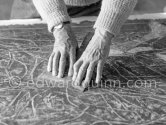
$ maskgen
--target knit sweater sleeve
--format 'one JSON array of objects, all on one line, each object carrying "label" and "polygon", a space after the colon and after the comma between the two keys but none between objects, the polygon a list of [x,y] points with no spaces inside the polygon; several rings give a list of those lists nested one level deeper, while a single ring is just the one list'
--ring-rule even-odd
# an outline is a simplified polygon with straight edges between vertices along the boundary
[{"label": "knit sweater sleeve", "polygon": [[128,17],[134,8],[137,2],[137,0],[103,0],[102,3],[102,5],[101,10],[97,19],[95,23],[94,28],[104,29],[105,30],[109,32],[114,35],[117,35],[119,32],[121,27]]},{"label": "knit sweater sleeve", "polygon": [[48,26],[48,30],[51,32],[54,26],[55,26],[63,22],[67,21],[71,21],[71,20],[67,12],[67,10],[66,6],[64,2],[64,0],[33,0],[33,2],[36,8],[40,14],[43,19],[47,22]]}]

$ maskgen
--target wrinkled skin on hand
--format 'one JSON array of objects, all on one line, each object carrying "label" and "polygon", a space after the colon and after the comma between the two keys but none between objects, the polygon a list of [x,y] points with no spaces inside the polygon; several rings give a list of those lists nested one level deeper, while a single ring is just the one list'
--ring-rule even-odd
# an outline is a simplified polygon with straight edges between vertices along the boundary
[{"label": "wrinkled skin on hand", "polygon": [[[105,62],[108,56],[110,48],[111,40],[113,37],[114,36],[106,31],[96,29],[95,33],[82,55],[79,59],[74,65],[74,74],[72,80],[74,81],[74,85],[77,87],[78,86],[84,89],[85,88],[86,88],[88,84],[89,84],[93,74],[95,67],[97,67],[97,73],[95,82],[98,83],[100,82],[103,68]],[[84,76],[85,76],[85,80],[83,81]]]},{"label": "wrinkled skin on hand", "polygon": [[48,72],[52,72],[53,77],[54,76],[59,76],[57,77],[62,78],[64,74],[66,65],[67,58],[69,59],[69,63],[70,63],[68,72],[68,76],[72,76],[73,74],[73,66],[76,60],[76,49],[78,45],[78,44],[75,37],[74,33],[72,32],[70,24],[66,24],[60,29],[55,29],[53,33],[55,38],[55,41],[53,51],[49,59],[47,68]]}]

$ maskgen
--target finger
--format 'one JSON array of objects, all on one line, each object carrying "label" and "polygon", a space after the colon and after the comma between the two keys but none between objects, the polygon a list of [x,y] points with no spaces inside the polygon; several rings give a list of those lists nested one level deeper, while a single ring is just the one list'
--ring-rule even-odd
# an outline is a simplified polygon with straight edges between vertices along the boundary
[{"label": "finger", "polygon": [[60,53],[59,52],[55,54],[53,60],[52,73],[53,76],[56,76],[58,72],[58,67],[59,63]]},{"label": "finger", "polygon": [[50,72],[51,72],[52,68],[52,65],[54,54],[53,52],[49,58],[48,64],[47,67],[47,71]]},{"label": "finger", "polygon": [[70,63],[69,67],[68,76],[70,76],[70,78],[73,74],[73,66],[76,60],[76,50],[74,49],[72,49],[71,54],[69,58],[70,58]]},{"label": "finger", "polygon": [[87,68],[89,64],[90,63],[83,63],[79,70],[77,77],[75,81],[75,85],[77,86],[81,85],[82,80],[87,70]]},{"label": "finger", "polygon": [[78,60],[74,65],[74,72],[72,80],[75,81],[78,73],[78,71],[83,62],[82,60]]},{"label": "finger", "polygon": [[104,65],[104,61],[99,61],[97,67],[97,72],[96,81],[95,82],[99,84],[99,83],[101,80],[101,78],[103,70]]},{"label": "finger", "polygon": [[90,83],[93,73],[94,69],[96,65],[96,63],[90,63],[89,67],[88,67],[85,79],[83,83],[82,82],[82,87],[85,88],[86,88],[89,83]]},{"label": "finger", "polygon": [[64,74],[65,70],[66,62],[66,54],[65,53],[61,53],[61,55],[59,63],[59,69],[58,78],[62,78]]}]

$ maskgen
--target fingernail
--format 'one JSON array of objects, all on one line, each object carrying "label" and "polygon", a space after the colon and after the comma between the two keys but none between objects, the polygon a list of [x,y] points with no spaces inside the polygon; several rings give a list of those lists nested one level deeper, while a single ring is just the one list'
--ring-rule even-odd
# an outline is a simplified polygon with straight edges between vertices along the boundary
[{"label": "fingernail", "polygon": [[63,75],[59,75],[56,77],[61,78],[63,77]]},{"label": "fingernail", "polygon": [[67,74],[69,75],[67,76],[72,77],[72,74],[70,73]]},{"label": "fingernail", "polygon": [[75,81],[75,76],[76,78],[75,74],[72,78],[73,81]]},{"label": "fingernail", "polygon": [[57,76],[57,74],[54,70],[52,73],[53,76]]},{"label": "fingernail", "polygon": [[74,81],[72,81],[72,85],[75,86],[74,83]]},{"label": "fingernail", "polygon": [[75,80],[74,85],[75,86],[77,86],[77,82]]},{"label": "fingernail", "polygon": [[88,82],[85,82],[82,84],[83,88],[86,88],[88,84]]},{"label": "fingernail", "polygon": [[74,82],[76,80],[77,74],[78,73],[74,73],[72,79]]},{"label": "fingernail", "polygon": [[84,90],[84,88],[80,86],[79,85],[77,81],[72,83],[74,88],[75,88],[81,91],[82,93]]},{"label": "fingernail", "polygon": [[47,71],[50,72],[51,71],[50,68],[47,68]]},{"label": "fingernail", "polygon": [[74,82],[75,86],[79,86],[79,82],[77,81]]},{"label": "fingernail", "polygon": [[52,72],[52,76],[55,76],[55,72]]},{"label": "fingernail", "polygon": [[82,92],[84,91],[84,88],[80,86],[76,86],[74,87]]}]

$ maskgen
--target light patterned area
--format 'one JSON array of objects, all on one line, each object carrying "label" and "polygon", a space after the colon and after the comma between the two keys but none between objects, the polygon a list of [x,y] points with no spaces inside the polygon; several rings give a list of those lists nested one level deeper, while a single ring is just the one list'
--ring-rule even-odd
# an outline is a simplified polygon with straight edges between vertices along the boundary
[{"label": "light patterned area", "polygon": [[[84,93],[78,90],[72,86],[70,78],[58,79],[53,77],[46,72],[46,65],[50,54],[52,50],[54,40],[51,34],[47,32],[47,28],[45,24],[40,24],[28,26],[22,26],[18,25],[12,26],[1,26],[0,29],[0,124],[5,125],[24,125],[88,125],[116,125],[141,124],[154,125],[158,124],[162,125],[166,124],[166,41],[166,35],[165,20],[155,21],[144,20],[140,21],[129,21],[125,24],[119,37],[115,39],[112,49],[122,53],[110,53],[111,57],[108,59],[104,68],[103,79],[102,78],[103,83],[99,86],[95,86],[91,83]],[[84,41],[81,47],[81,52],[88,42],[93,33],[92,27],[93,23],[86,21],[79,24],[73,24],[74,31],[79,42]],[[88,32],[91,32],[85,39],[84,38]]]}]

